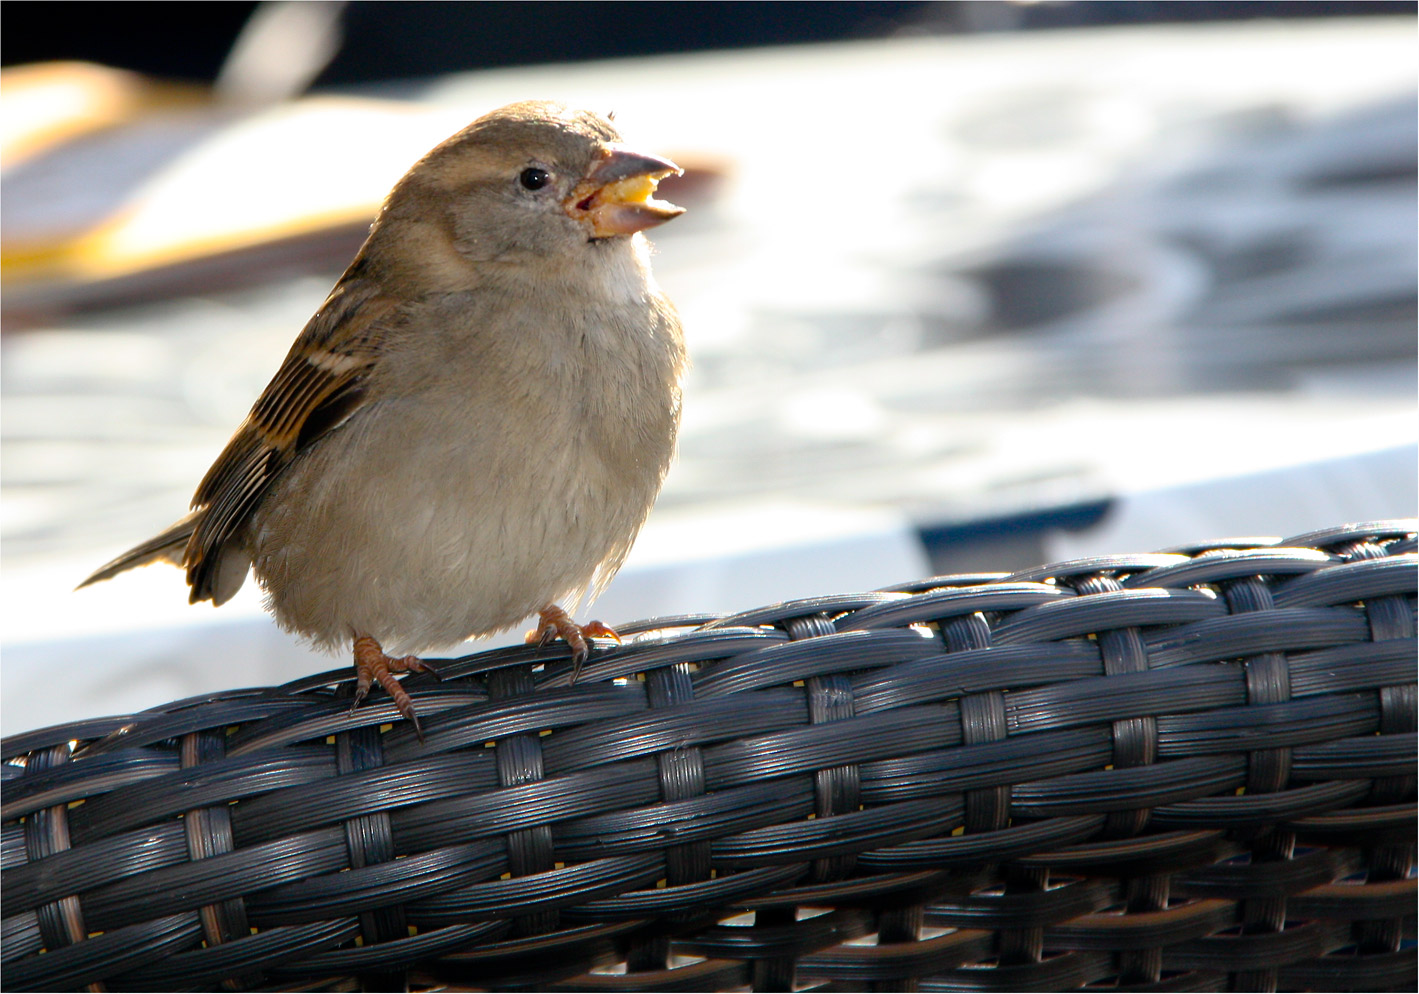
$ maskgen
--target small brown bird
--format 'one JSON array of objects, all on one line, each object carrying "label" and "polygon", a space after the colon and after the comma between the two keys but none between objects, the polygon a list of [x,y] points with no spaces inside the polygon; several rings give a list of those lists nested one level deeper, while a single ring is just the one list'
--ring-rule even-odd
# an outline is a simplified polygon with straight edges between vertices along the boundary
[{"label": "small brown bird", "polygon": [[680,320],[652,278],[643,230],[677,217],[683,209],[651,198],[660,179],[681,172],[671,161],[625,148],[608,119],[552,103],[524,101],[483,116],[424,156],[389,192],[366,241],[200,484],[187,517],[96,571],[82,586],[159,559],[185,567],[191,602],[230,600],[252,567],[280,626],[326,648],[353,646],[358,703],[378,681],[418,730],[413,704],[392,673],[427,669],[414,653],[503,630],[536,613],[541,621],[528,641],[566,640],[577,666],[587,656],[587,634],[615,634],[597,622],[578,626],[558,604],[604,587],[622,564],[662,485],[677,434],[685,360]]}]

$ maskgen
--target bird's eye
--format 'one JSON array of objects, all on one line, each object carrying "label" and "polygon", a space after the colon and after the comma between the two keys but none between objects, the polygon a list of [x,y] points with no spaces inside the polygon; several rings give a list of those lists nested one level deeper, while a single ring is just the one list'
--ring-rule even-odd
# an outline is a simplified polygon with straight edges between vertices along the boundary
[{"label": "bird's eye", "polygon": [[528,190],[537,190],[543,188],[550,181],[550,175],[546,170],[536,167],[529,167],[520,172],[519,179],[521,186]]}]

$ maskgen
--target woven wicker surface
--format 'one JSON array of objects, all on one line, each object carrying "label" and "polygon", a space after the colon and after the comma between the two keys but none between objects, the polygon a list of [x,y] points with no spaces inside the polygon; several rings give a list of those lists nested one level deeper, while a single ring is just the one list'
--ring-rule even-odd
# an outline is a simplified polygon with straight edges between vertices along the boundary
[{"label": "woven wicker surface", "polygon": [[1013,575],[946,576],[862,595],[818,597],[729,617],[659,619],[623,628],[625,645],[601,645],[573,685],[564,647],[501,649],[443,663],[442,677],[407,680],[428,734],[421,744],[382,694],[352,712],[349,670],[15,736],[3,742],[4,986],[8,989],[395,989],[442,984],[483,989],[632,990],[1062,990],[1088,986],[1134,990],[1413,989],[1415,985],[1415,522],[1353,525],[1273,543],[1248,540],[1047,566]]}]

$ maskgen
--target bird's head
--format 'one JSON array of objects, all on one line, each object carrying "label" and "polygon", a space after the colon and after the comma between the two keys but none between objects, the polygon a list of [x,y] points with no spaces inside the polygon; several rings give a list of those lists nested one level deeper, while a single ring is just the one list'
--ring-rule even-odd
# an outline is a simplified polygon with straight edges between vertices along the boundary
[{"label": "bird's head", "polygon": [[599,115],[548,102],[522,102],[486,114],[427,154],[393,190],[384,211],[388,217],[409,216],[444,226],[461,256],[476,261],[570,254],[592,244],[619,241],[678,216],[684,209],[653,198],[659,180],[682,171],[672,161],[625,147],[612,123]]}]

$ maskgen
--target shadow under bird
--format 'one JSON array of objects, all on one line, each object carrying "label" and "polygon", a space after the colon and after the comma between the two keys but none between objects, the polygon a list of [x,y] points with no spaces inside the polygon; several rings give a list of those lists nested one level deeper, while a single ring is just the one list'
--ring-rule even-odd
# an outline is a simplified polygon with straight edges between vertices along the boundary
[{"label": "shadow under bird", "polygon": [[588,653],[587,636],[615,633],[596,622],[578,626],[560,605],[602,588],[621,566],[661,487],[677,436],[685,358],[680,321],[651,276],[646,229],[677,217],[683,209],[652,198],[660,178],[681,172],[671,161],[627,148],[607,118],[545,102],[523,102],[492,111],[430,151],[393,187],[357,254],[196,490],[191,514],[97,570],[81,587],[153,561],[184,567],[192,602],[230,600],[252,569],[280,626],[325,648],[351,646],[358,679],[356,705],[377,681],[423,736],[411,700],[392,674],[430,669],[413,654],[506,629],[534,613],[541,619],[528,641],[566,640],[578,667]]}]

